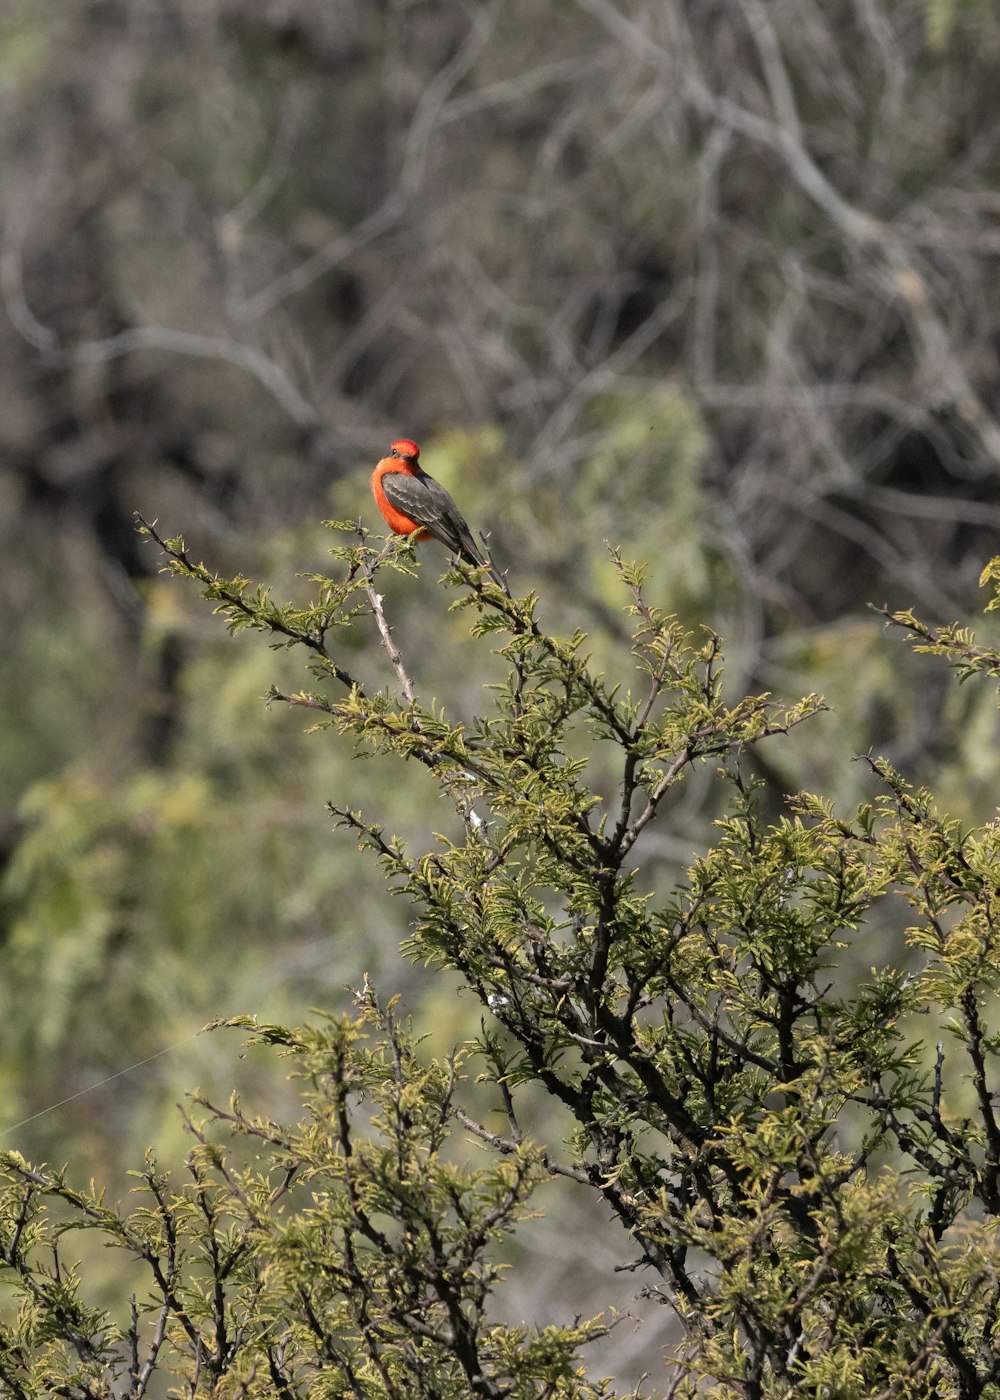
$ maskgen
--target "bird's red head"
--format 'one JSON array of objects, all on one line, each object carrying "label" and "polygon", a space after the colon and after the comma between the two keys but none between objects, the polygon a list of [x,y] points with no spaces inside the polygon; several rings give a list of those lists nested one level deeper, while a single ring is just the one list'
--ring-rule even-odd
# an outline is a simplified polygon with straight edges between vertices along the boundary
[{"label": "bird's red head", "polygon": [[415,462],[419,459],[420,452],[420,446],[411,439],[402,439],[394,442],[391,446],[391,455]]}]

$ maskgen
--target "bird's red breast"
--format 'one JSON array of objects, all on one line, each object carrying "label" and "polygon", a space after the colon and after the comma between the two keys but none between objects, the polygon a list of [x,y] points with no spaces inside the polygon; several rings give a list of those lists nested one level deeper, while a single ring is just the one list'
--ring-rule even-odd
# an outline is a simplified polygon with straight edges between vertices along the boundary
[{"label": "bird's red breast", "polygon": [[418,463],[420,448],[413,440],[402,439],[393,443],[389,455],[378,462],[371,479],[372,490],[378,508],[392,531],[400,535],[410,535],[418,531],[417,539],[433,538],[426,529],[399,510],[388,500],[382,488],[382,477],[393,472],[415,477],[421,473]]}]

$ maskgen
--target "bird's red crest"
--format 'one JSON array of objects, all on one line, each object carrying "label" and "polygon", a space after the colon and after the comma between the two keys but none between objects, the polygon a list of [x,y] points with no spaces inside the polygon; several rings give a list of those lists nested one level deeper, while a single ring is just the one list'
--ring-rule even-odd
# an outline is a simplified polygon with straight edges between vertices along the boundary
[{"label": "bird's red crest", "polygon": [[415,460],[419,458],[420,452],[420,448],[418,444],[412,440],[408,439],[401,439],[392,443],[391,448],[392,453],[401,457]]}]

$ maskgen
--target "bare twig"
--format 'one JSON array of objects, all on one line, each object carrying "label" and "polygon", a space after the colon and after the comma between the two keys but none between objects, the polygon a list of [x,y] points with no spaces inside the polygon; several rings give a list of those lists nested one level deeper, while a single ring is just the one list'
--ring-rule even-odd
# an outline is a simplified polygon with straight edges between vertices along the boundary
[{"label": "bare twig", "polygon": [[226,363],[246,371],[264,387],[298,427],[313,427],[318,421],[317,413],[281,367],[257,347],[231,338],[215,337],[147,324],[101,340],[85,342],[59,352],[65,360],[80,363],[92,363],[110,360],[140,351],[156,351]]},{"label": "bare twig", "polygon": [[364,588],[384,646],[408,703],[412,705],[415,700],[413,685],[394,640],[384,612],[383,597],[374,587],[374,579],[376,571],[392,545],[388,543],[379,555],[373,558],[367,556],[361,568],[365,579]]}]

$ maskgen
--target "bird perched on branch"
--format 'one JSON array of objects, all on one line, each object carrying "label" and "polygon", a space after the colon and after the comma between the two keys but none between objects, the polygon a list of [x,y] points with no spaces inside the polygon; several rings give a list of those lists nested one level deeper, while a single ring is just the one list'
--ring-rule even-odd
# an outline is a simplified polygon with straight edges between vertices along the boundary
[{"label": "bird perched on branch", "polygon": [[473,540],[469,527],[449,492],[419,466],[420,446],[412,440],[402,439],[392,444],[389,454],[378,462],[371,479],[372,490],[377,506],[392,531],[400,535],[414,536],[418,540],[434,538],[473,567],[488,567],[495,573],[491,562],[486,559]]}]

